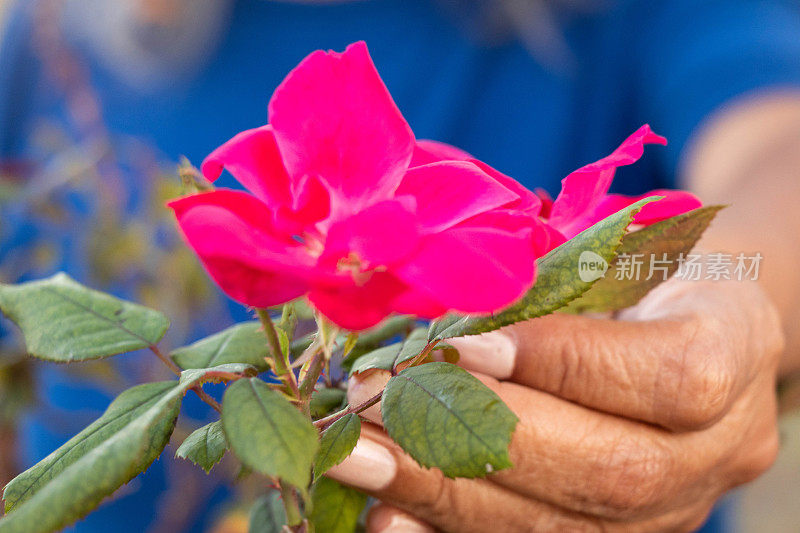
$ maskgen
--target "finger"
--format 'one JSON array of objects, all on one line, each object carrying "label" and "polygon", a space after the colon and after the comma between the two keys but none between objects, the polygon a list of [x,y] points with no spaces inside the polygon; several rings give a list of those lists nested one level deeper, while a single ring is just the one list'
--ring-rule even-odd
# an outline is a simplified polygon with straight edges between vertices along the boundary
[{"label": "finger", "polygon": [[492,378],[477,376],[495,391],[520,419],[513,436],[509,451],[514,468],[492,474],[490,480],[520,494],[564,508],[613,520],[643,520],[686,507],[752,479],[769,467],[777,452],[776,409],[769,378],[759,378],[723,420],[704,431],[674,434],[656,427],[594,411],[539,391],[508,382],[498,382]]},{"label": "finger", "polygon": [[723,416],[741,391],[753,377],[753,358],[739,357],[749,340],[745,334],[753,326],[734,314],[725,325],[723,335],[717,323],[702,320],[688,313],[681,316],[643,321],[619,321],[558,314],[535,319],[482,335],[447,340],[460,352],[460,364],[466,368],[541,390],[588,407],[677,430],[697,429],[708,426]]},{"label": "finger", "polygon": [[[525,496],[577,511],[617,520],[644,519],[683,506],[710,492],[716,494],[749,480],[765,470],[773,459],[777,443],[775,428],[775,398],[771,392],[772,382],[768,376],[760,376],[725,419],[705,431],[674,434],[653,426],[595,411],[537,390],[473,373],[495,391],[520,419],[509,447],[514,469],[497,473],[489,479]],[[386,371],[368,371],[351,384],[351,404],[357,404],[379,391],[390,377]],[[369,420],[380,422],[380,413],[365,411]]]},{"label": "finger", "polygon": [[382,503],[378,503],[370,508],[367,518],[367,533],[435,533],[435,529],[411,515],[395,507]]},{"label": "finger", "polygon": [[[384,389],[386,385],[391,377],[391,373],[381,369],[371,369],[351,376],[348,382],[347,398],[349,406],[357,406],[365,402]],[[362,417],[378,425],[382,425],[381,411],[380,402],[359,413]]]},{"label": "finger", "polygon": [[351,455],[342,463],[332,468],[326,475],[340,482],[357,488],[397,508],[412,514],[426,523],[445,531],[470,532],[484,532],[490,529],[498,531],[600,531],[600,524],[596,520],[527,498],[487,480],[451,479],[445,478],[438,469],[422,469],[378,428],[365,423],[358,444]]}]

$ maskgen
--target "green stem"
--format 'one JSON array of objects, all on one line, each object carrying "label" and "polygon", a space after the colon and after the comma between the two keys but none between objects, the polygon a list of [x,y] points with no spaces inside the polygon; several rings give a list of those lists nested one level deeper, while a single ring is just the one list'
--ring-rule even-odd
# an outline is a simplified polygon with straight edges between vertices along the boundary
[{"label": "green stem", "polygon": [[[409,368],[417,365],[421,363],[431,352],[440,341],[439,340],[435,340],[430,342],[424,347],[420,353],[407,362],[409,363],[404,368]],[[397,371],[396,367],[392,368],[392,372],[394,375]]]},{"label": "green stem", "polygon": [[349,406],[345,409],[321,419],[315,421],[314,426],[321,431],[323,431],[328,427],[341,418],[352,413],[359,413],[378,403],[381,400],[384,390],[383,388],[382,390],[364,402],[356,406]]},{"label": "green stem", "polygon": [[152,345],[148,348],[175,374],[180,376],[182,370],[177,365],[177,364],[164,354],[160,350],[156,345]]},{"label": "green stem", "polygon": [[[149,348],[172,372],[179,376],[181,375],[181,369],[155,345],[151,345]],[[199,398],[217,411],[221,413],[221,405],[213,398],[204,391],[198,384],[190,388],[196,393]]]},{"label": "green stem", "polygon": [[320,376],[325,366],[325,362],[326,358],[324,353],[321,349],[314,356],[308,368],[308,370],[299,387],[300,399],[305,400],[309,399]]},{"label": "green stem", "polygon": [[289,367],[289,363],[288,358],[281,348],[280,343],[275,326],[267,310],[265,309],[257,309],[257,313],[260,319],[272,353],[273,368],[277,377],[286,385],[289,390],[295,397],[299,397],[299,392],[296,377]]},{"label": "green stem", "polygon": [[[388,318],[374,329],[360,333],[359,337],[354,348],[378,348],[382,342],[401,333],[406,333],[413,329],[415,324],[415,319],[412,317],[401,315]],[[298,356],[310,346],[314,339],[316,333],[310,333],[292,341],[290,350],[293,356]]]},{"label": "green stem", "polygon": [[283,504],[286,512],[287,520],[287,525],[293,528],[302,524],[303,520],[302,514],[300,510],[296,494],[294,488],[282,480],[279,483]]}]

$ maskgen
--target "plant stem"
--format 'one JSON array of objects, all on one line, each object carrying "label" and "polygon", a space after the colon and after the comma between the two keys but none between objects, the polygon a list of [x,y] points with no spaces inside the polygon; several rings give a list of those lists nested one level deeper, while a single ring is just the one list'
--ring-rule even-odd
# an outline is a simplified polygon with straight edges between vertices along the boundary
[{"label": "plant stem", "polygon": [[296,494],[292,486],[281,480],[279,483],[282,499],[286,513],[287,519],[287,525],[293,528],[302,524],[303,520],[302,514],[300,510]]},{"label": "plant stem", "polygon": [[[411,359],[405,367],[407,368],[418,365],[420,363],[426,358],[439,342],[438,339],[430,342],[424,347],[420,353]],[[391,373],[396,374],[396,368],[393,368]]]},{"label": "plant stem", "polygon": [[359,413],[378,403],[381,400],[384,389],[383,389],[375,395],[364,402],[356,406],[349,406],[345,409],[321,419],[315,421],[313,425],[321,431],[322,431],[344,416],[353,413]]},{"label": "plant stem", "polygon": [[259,308],[257,313],[261,322],[272,353],[273,366],[276,375],[287,387],[295,397],[299,397],[299,392],[296,377],[289,367],[290,365],[287,354],[285,354],[281,348],[279,338],[273,322],[267,310]]},{"label": "plant stem", "polygon": [[[155,345],[151,345],[149,348],[172,372],[179,376],[181,375],[181,369]],[[190,388],[197,394],[199,398],[217,411],[221,413],[221,407],[218,402],[204,391],[198,384]]]},{"label": "plant stem", "polygon": [[212,397],[205,392],[198,384],[191,389],[197,394],[199,398],[210,406],[214,409],[219,413],[223,412],[222,411],[221,405]]},{"label": "plant stem", "polygon": [[179,376],[181,373],[181,369],[171,359],[161,352],[159,348],[155,345],[151,345],[149,348],[173,373]]},{"label": "plant stem", "polygon": [[309,366],[306,374],[299,386],[300,398],[304,400],[309,399],[325,365],[326,358],[323,351],[318,351],[314,356]]}]

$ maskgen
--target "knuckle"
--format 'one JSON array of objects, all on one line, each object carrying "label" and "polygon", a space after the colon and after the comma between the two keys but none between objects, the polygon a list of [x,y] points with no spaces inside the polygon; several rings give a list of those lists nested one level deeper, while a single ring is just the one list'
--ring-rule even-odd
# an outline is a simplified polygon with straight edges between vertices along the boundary
[{"label": "knuckle", "polygon": [[772,466],[777,458],[779,452],[780,444],[779,433],[775,424],[770,431],[764,433],[759,442],[747,448],[751,451],[742,458],[739,465],[739,474],[736,479],[732,484],[734,486],[752,481],[760,476]]},{"label": "knuckle", "polygon": [[667,479],[673,469],[673,458],[666,448],[653,441],[645,444],[624,436],[613,446],[612,451],[602,467],[597,469],[599,480],[598,502],[602,507],[603,513],[615,519],[627,519],[634,518],[663,501],[666,496],[665,491],[668,487]]},{"label": "knuckle", "polygon": [[673,424],[683,429],[699,429],[709,426],[721,418],[728,410],[732,401],[737,378],[728,348],[716,332],[700,325],[694,325],[694,331],[685,338],[689,339],[680,357],[681,361],[678,368],[677,385],[674,390],[675,398],[673,417]]},{"label": "knuckle", "polygon": [[434,469],[430,482],[431,491],[426,491],[431,497],[424,498],[415,503],[418,508],[422,511],[422,515],[428,517],[432,523],[440,524],[448,522],[452,516],[456,514],[462,507],[460,500],[457,496],[455,488],[456,481],[447,479],[444,475]]}]

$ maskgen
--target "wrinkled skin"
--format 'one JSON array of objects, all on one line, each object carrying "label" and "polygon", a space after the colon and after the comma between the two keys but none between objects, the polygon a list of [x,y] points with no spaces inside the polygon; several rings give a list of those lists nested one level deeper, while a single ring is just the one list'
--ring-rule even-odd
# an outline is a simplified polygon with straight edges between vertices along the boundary
[{"label": "wrinkled skin", "polygon": [[[721,493],[755,478],[772,464],[778,449],[774,387],[783,338],[777,313],[760,288],[751,282],[699,282],[672,280],[659,287],[639,304],[615,320],[563,315],[547,316],[485,335],[455,341],[462,354],[461,364],[499,394],[520,419],[510,448],[514,469],[493,474],[486,480],[448,480],[437,470],[423,470],[376,426],[366,428],[361,436],[389,451],[375,462],[375,447],[359,446],[353,456],[330,472],[330,476],[367,491],[384,502],[370,511],[369,532],[442,530],[463,532],[500,531],[689,531],[700,526]],[[351,389],[351,404],[373,394],[389,377],[373,371],[358,377]],[[373,468],[359,455],[362,449],[372,450]],[[373,422],[380,422],[377,410],[366,412]]]}]

